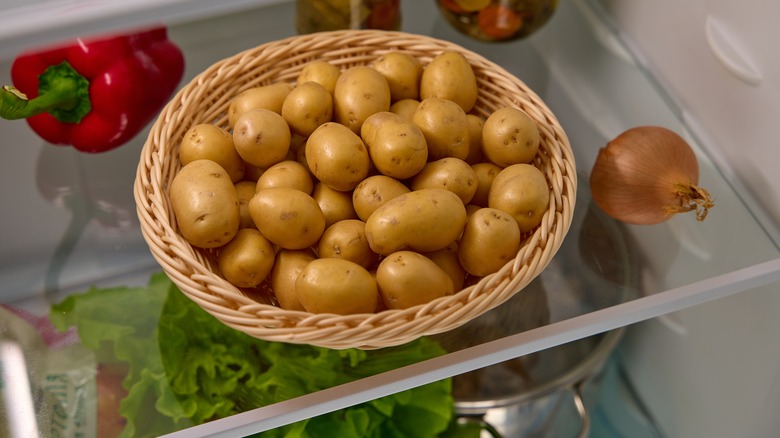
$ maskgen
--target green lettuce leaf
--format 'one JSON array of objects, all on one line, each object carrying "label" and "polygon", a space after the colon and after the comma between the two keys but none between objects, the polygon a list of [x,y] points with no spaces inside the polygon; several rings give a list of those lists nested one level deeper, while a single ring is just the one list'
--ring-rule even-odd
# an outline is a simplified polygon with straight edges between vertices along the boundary
[{"label": "green lettuce leaf", "polygon": [[[339,385],[435,357],[446,352],[433,340],[422,338],[402,346],[367,351],[355,349],[334,350],[307,345],[289,344],[259,340],[224,325],[188,298],[162,273],[153,274],[147,287],[98,289],[93,288],[82,294],[73,295],[51,308],[50,319],[59,330],[75,326],[83,344],[96,351],[101,361],[128,363],[129,372],[123,383],[129,394],[122,402],[120,412],[128,421],[122,436],[132,437],[156,436]],[[263,437],[425,437],[436,437],[452,426],[453,406],[451,380],[447,379],[259,434]]]}]

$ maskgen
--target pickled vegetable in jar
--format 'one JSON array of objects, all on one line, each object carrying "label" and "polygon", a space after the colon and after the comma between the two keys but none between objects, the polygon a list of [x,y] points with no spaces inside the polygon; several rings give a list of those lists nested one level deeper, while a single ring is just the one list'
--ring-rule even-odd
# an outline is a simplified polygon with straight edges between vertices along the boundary
[{"label": "pickled vegetable in jar", "polygon": [[558,0],[436,0],[440,11],[447,21],[457,30],[473,38],[484,41],[508,41],[527,37],[542,27],[550,18],[558,7]]},{"label": "pickled vegetable in jar", "polygon": [[399,30],[401,21],[400,0],[296,0],[296,25],[298,34],[307,34],[320,31],[327,31],[345,29],[366,29]]}]

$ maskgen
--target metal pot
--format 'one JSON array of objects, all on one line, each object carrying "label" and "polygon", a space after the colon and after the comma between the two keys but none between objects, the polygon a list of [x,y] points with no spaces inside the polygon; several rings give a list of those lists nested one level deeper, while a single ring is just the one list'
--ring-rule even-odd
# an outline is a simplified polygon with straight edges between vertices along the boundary
[{"label": "metal pot", "polygon": [[[560,413],[566,409],[575,411],[579,419],[578,429],[572,436],[587,437],[590,429],[591,417],[583,390],[584,386],[592,381],[601,371],[610,355],[622,337],[623,328],[600,335],[587,338],[568,344],[546,351],[549,357],[555,356],[566,363],[571,363],[572,359],[580,359],[576,364],[550,380],[545,380],[529,386],[512,394],[490,398],[480,398],[466,397],[456,398],[455,409],[460,421],[477,422],[482,424],[484,430],[492,437],[530,437],[550,435],[556,419],[565,414]],[[518,367],[504,363],[482,369],[483,377],[500,379]],[[537,366],[543,367],[553,359],[539,356]],[[467,374],[463,375],[459,379],[468,378]],[[534,371],[525,370],[526,375]]]},{"label": "metal pot", "polygon": [[[592,203],[587,187],[578,190],[578,209],[575,213],[569,235],[554,259],[541,275],[506,303],[453,331],[440,335],[439,340],[445,347],[464,348],[624,302],[638,295],[639,287],[635,247],[621,224],[608,217]],[[582,388],[595,380],[622,337],[624,329],[618,329],[589,337],[453,377],[453,391],[456,413],[461,421],[481,423],[488,435],[510,437],[550,436],[552,427],[561,425],[556,420],[564,410],[580,420],[578,425],[567,424],[568,436],[588,436],[591,418]]]}]

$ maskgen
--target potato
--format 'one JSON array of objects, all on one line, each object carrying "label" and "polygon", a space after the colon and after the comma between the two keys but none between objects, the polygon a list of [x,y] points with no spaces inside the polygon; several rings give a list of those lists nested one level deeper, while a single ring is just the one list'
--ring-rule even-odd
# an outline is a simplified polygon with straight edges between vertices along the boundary
[{"label": "potato", "polygon": [[431,300],[454,294],[454,286],[449,276],[434,262],[421,254],[411,251],[399,251],[391,254],[380,262],[376,274],[376,281],[381,299],[389,309],[404,309],[419,305],[428,304]]},{"label": "potato", "polygon": [[298,298],[306,311],[313,313],[330,313],[342,315],[365,313],[373,313],[377,307],[379,298],[376,282],[371,273],[361,266],[348,260],[333,258],[319,258],[308,263],[296,280],[295,288]]},{"label": "potato", "polygon": [[378,208],[390,200],[403,194],[410,192],[409,188],[399,181],[385,175],[373,175],[361,181],[352,193],[352,205],[358,217],[363,221],[367,221],[369,216]]},{"label": "potato", "polygon": [[296,161],[285,160],[273,165],[265,170],[258,179],[256,185],[256,191],[272,187],[288,187],[297,189],[307,194],[311,194],[314,187],[314,183],[311,175],[306,167],[300,163]]},{"label": "potato", "polygon": [[255,228],[245,228],[238,231],[235,237],[219,250],[217,259],[219,268],[222,275],[226,280],[237,287],[250,288],[257,286],[268,276],[274,264],[275,256],[275,249],[272,243]]},{"label": "potato", "polygon": [[312,249],[306,248],[307,249],[296,250],[280,249],[277,253],[275,261],[270,274],[270,284],[279,305],[282,309],[289,310],[304,310],[297,296],[295,289],[295,283],[298,277],[308,263],[316,259],[316,255]]},{"label": "potato", "polygon": [[410,186],[412,190],[439,188],[453,192],[460,198],[464,205],[470,203],[478,187],[478,182],[475,172],[469,164],[459,158],[448,157],[442,159],[427,163],[421,171],[411,179]]},{"label": "potato", "polygon": [[399,250],[412,250],[422,252],[429,252],[444,248],[459,237],[466,222],[466,210],[459,197],[450,191],[441,189],[422,189],[404,194],[390,200],[373,212],[366,222],[366,236],[372,250],[381,255],[388,255]]},{"label": "potato", "polygon": [[358,218],[353,206],[352,196],[352,192],[337,191],[320,182],[316,182],[312,196],[317,202],[325,217],[326,223],[326,229],[338,221]]},{"label": "potato", "polygon": [[425,166],[428,156],[428,147],[424,136],[420,129],[410,121],[396,114],[389,112],[378,112],[367,118],[361,129],[361,136],[368,150],[371,161],[378,172],[397,179],[405,179],[414,176]]},{"label": "potato", "polygon": [[378,260],[378,255],[371,250],[365,236],[365,224],[362,220],[353,219],[349,220],[343,220],[335,223],[326,229],[323,234],[318,243],[318,256],[321,258],[338,258],[352,261],[367,269],[372,268]]},{"label": "potato", "polygon": [[249,212],[257,228],[272,242],[282,248],[289,249],[300,249],[312,246],[320,239],[325,227],[325,218],[316,201],[309,195],[299,190],[287,187],[273,187],[258,191],[249,202]]},{"label": "potato", "polygon": [[333,102],[332,95],[321,85],[315,82],[305,82],[300,84],[289,93],[283,104],[281,114],[286,121],[293,132],[302,136],[308,136],[318,127],[324,123],[331,121],[333,114]]},{"label": "potato", "polygon": [[288,83],[278,82],[249,89],[242,92],[231,100],[228,110],[228,119],[230,127],[233,128],[238,118],[245,112],[254,109],[266,109],[280,114],[284,100],[293,89],[293,85]]},{"label": "potato", "polygon": [[543,173],[533,165],[527,164],[515,164],[503,169],[494,179],[488,195],[488,206],[507,212],[514,217],[518,224],[521,232],[529,232],[541,223],[543,217],[549,206],[549,186]]},{"label": "potato", "polygon": [[519,227],[516,221],[509,213],[493,208],[481,208],[473,213],[466,224],[461,238],[458,245],[458,258],[462,266],[469,274],[477,276],[485,276],[496,272],[508,262],[517,256],[521,240],[521,235]]},{"label": "potato", "polygon": [[468,122],[465,112],[458,105],[451,101],[435,97],[431,97],[423,100],[412,115],[412,122],[423,132],[428,148],[428,160],[433,161],[447,157],[453,157],[465,160],[469,154],[470,143]]},{"label": "potato", "polygon": [[487,207],[489,191],[494,179],[502,169],[502,168],[493,163],[487,162],[473,164],[472,167],[475,173],[477,182],[477,189],[471,201],[471,203],[481,207]]},{"label": "potato", "polygon": [[465,112],[469,112],[475,105],[478,94],[478,87],[476,77],[470,63],[462,53],[451,51],[445,51],[432,59],[430,63],[424,68],[420,81],[420,99],[424,100],[431,97],[436,97],[452,101],[459,105]]},{"label": "potato", "polygon": [[240,223],[240,213],[238,197],[230,177],[222,166],[211,160],[196,160],[181,168],[172,181],[170,187],[171,206],[181,235],[192,245],[201,248],[213,248],[221,246],[232,240],[238,231]]},{"label": "potato", "polygon": [[385,78],[373,68],[366,66],[354,66],[343,72],[337,81],[334,91],[334,120],[350,129],[357,134],[366,118],[377,112],[389,110],[391,102],[389,87]]},{"label": "potato", "polygon": [[234,183],[240,181],[245,175],[244,163],[234,146],[231,133],[215,125],[207,123],[202,123],[191,127],[185,134],[181,142],[179,150],[179,159],[182,166],[199,159],[209,159],[218,163],[225,169]]},{"label": "potato", "polygon": [[480,163],[485,161],[482,146],[482,132],[484,124],[484,120],[475,114],[468,114],[466,115],[469,126],[469,152],[465,160],[467,163],[472,164]]},{"label": "potato", "polygon": [[466,272],[459,261],[458,254],[458,244],[454,242],[445,248],[436,251],[423,253],[422,254],[431,260],[443,270],[449,276],[453,283],[454,290],[457,291],[462,290],[466,276]]},{"label": "potato", "polygon": [[482,147],[485,157],[492,162],[502,167],[520,163],[530,163],[536,155],[540,144],[540,135],[535,123],[524,111],[511,107],[504,107],[493,112],[484,123],[482,131]]},{"label": "potato", "polygon": [[343,125],[333,122],[328,122],[317,128],[307,140],[305,148],[305,157],[309,169],[318,180],[336,190],[345,191],[351,191],[368,175],[370,167],[370,160],[368,152],[361,138],[351,130]]},{"label": "potato", "polygon": [[285,159],[290,149],[291,133],[288,125],[282,116],[270,110],[264,109],[255,109],[243,113],[236,121],[233,132],[233,141],[236,149],[243,160],[257,167],[266,168]]},{"label": "potato", "polygon": [[403,99],[396,102],[392,103],[390,108],[390,112],[397,114],[407,119],[407,120],[411,120],[412,115],[419,105],[420,101],[416,99]]},{"label": "potato", "polygon": [[240,222],[239,229],[248,228],[256,228],[248,209],[248,203],[254,195],[256,191],[256,183],[252,181],[240,181],[234,185],[239,203]]},{"label": "potato", "polygon": [[296,81],[297,85],[299,85],[311,81],[319,84],[332,95],[334,92],[336,83],[341,73],[340,69],[334,65],[322,60],[316,60],[310,62],[303,67]]},{"label": "potato", "polygon": [[384,76],[389,86],[391,99],[393,102],[405,99],[417,99],[419,96],[419,84],[422,73],[422,64],[417,58],[407,53],[401,52],[388,52],[377,59],[372,65],[374,69]]}]

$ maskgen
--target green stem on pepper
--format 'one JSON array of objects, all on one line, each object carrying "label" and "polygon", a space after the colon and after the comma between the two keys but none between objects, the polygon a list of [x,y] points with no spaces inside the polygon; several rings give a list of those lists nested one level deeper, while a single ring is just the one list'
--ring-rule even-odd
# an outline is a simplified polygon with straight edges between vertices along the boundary
[{"label": "green stem on pepper", "polygon": [[92,109],[89,97],[89,81],[73,69],[67,61],[61,63],[50,67],[39,77],[39,95],[33,99],[28,99],[26,95],[14,87],[9,85],[3,86],[0,95],[0,117],[10,120],[23,119],[47,112],[49,112],[61,122],[70,123],[78,123]]}]

